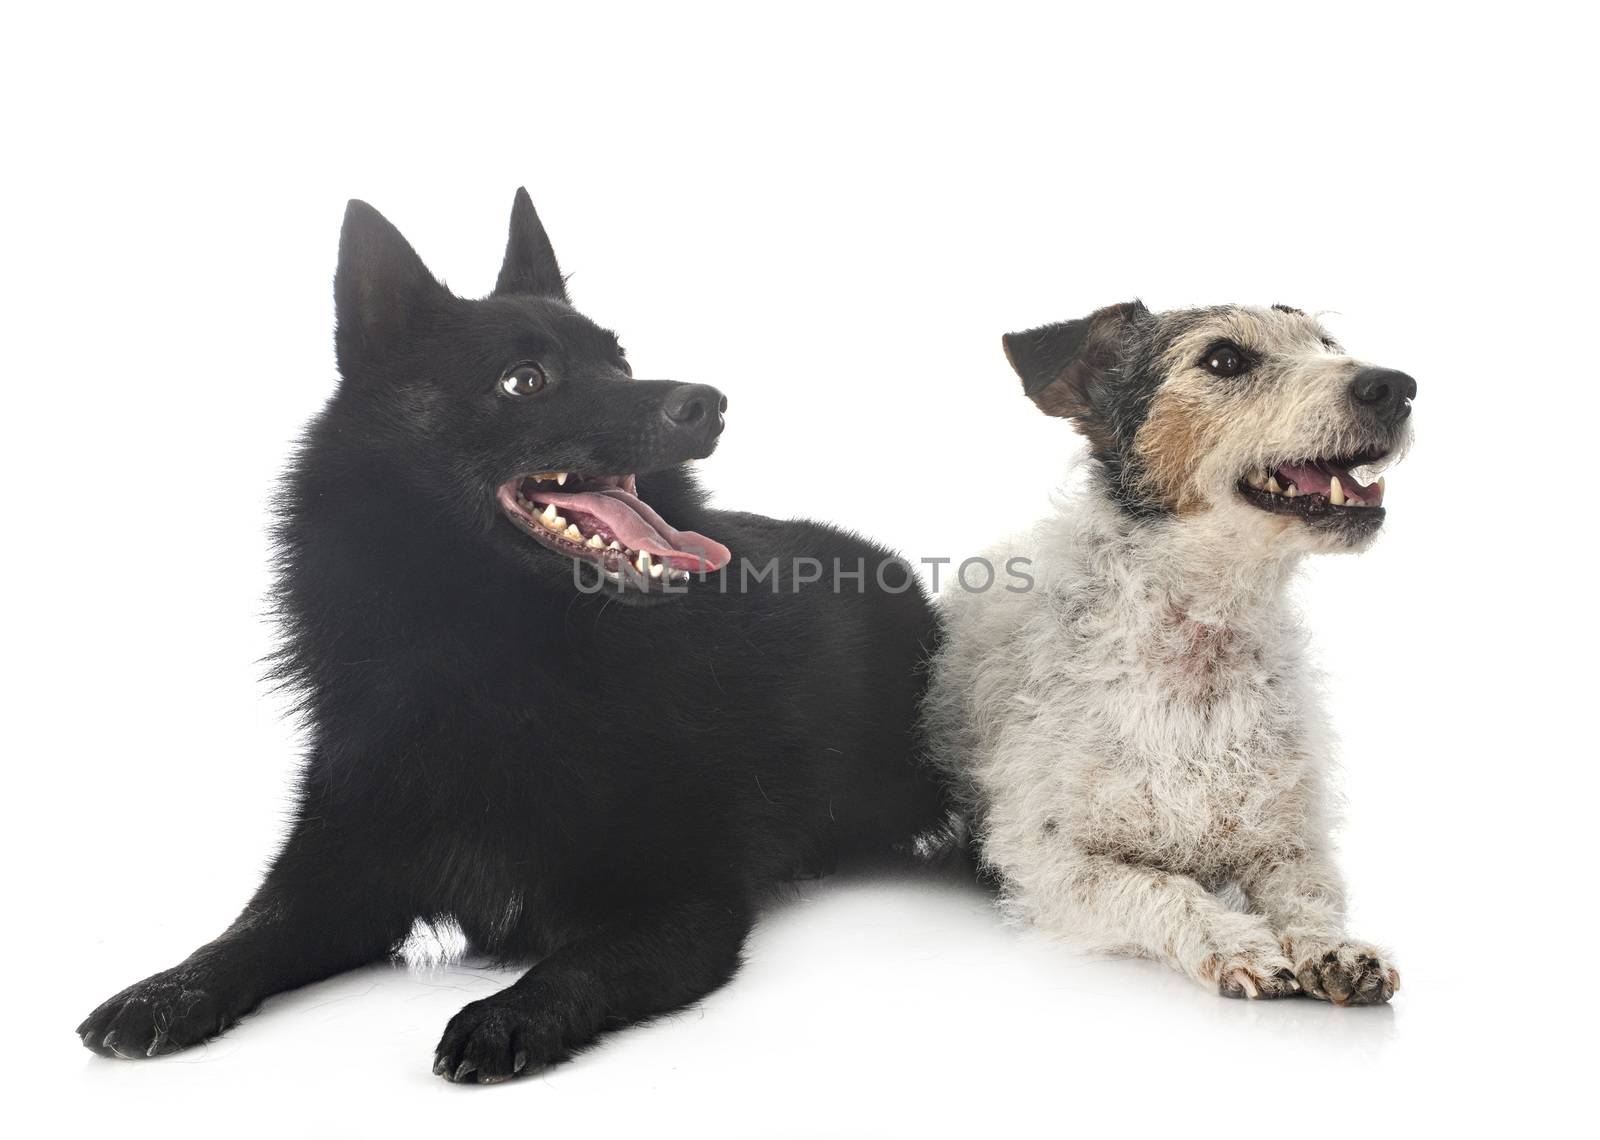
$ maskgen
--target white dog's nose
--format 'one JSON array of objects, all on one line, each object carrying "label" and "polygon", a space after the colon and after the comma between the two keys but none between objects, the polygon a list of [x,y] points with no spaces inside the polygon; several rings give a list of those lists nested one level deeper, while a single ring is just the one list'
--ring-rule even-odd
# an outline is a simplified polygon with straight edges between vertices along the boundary
[{"label": "white dog's nose", "polygon": [[1411,401],[1415,398],[1418,388],[1416,381],[1409,375],[1393,369],[1367,368],[1358,373],[1351,382],[1349,390],[1353,399],[1360,408],[1377,419],[1383,427],[1393,427],[1404,421],[1411,413]]}]

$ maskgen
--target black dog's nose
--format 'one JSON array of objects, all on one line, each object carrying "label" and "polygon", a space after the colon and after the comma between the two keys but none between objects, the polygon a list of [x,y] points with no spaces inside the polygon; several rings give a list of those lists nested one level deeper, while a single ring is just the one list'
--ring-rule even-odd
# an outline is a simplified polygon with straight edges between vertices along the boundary
[{"label": "black dog's nose", "polygon": [[1400,423],[1410,415],[1411,403],[1417,393],[1417,383],[1411,376],[1396,370],[1380,368],[1367,368],[1358,373],[1350,383],[1350,393],[1357,405],[1371,413],[1382,423],[1390,426]]},{"label": "black dog's nose", "polygon": [[662,413],[676,430],[700,434],[707,442],[716,438],[724,428],[723,414],[727,407],[727,398],[713,386],[698,384],[684,384],[679,386],[662,402]]}]

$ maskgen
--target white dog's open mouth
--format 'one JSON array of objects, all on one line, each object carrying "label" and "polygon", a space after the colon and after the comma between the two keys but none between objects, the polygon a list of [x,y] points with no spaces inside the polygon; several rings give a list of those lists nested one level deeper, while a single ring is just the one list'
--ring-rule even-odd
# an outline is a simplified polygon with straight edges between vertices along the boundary
[{"label": "white dog's open mouth", "polygon": [[696,532],[676,530],[637,495],[635,476],[587,476],[563,471],[521,475],[498,487],[497,498],[504,513],[520,529],[554,551],[593,565],[616,580],[631,574],[641,584],[686,581],[692,572],[713,572],[726,565],[732,556],[725,546]]},{"label": "white dog's open mouth", "polygon": [[1261,467],[1248,473],[1239,480],[1238,489],[1247,502],[1263,510],[1314,519],[1336,516],[1353,518],[1358,514],[1367,514],[1374,523],[1382,519],[1385,479],[1376,473],[1390,459],[1386,453],[1370,452],[1344,457],[1312,458]]}]

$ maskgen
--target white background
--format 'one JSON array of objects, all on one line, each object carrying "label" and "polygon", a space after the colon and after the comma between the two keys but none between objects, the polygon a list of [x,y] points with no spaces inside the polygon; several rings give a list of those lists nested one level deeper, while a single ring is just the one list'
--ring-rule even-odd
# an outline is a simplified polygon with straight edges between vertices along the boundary
[{"label": "white background", "polygon": [[[1571,6],[1067,6],[758,7],[578,9],[525,3],[477,13],[464,4],[357,11],[88,9],[12,12],[5,37],[4,350],[8,980],[4,1113],[60,1135],[625,1135],[1171,1134],[1378,1135],[1515,1122],[1569,1125],[1591,1069],[1593,1015],[1595,226],[1593,34]],[[619,1036],[556,1073],[495,1088],[452,1087],[428,1073],[432,1046],[451,1012],[510,978],[478,969],[375,968],[279,999],[214,1045],[155,1063],[109,1063],[82,1051],[70,1030],[97,1002],[217,933],[252,887],[279,834],[297,743],[257,676],[266,649],[264,502],[296,433],[333,387],[331,276],[344,200],[360,195],[384,211],[458,292],[490,289],[516,185],[531,188],[582,310],[620,330],[640,375],[709,381],[731,395],[729,432],[703,473],[724,505],[845,522],[917,555],[962,556],[1037,515],[1077,449],[1068,427],[1034,413],[998,351],[999,334],[1139,295],[1153,307],[1235,300],[1318,309],[1354,352],[1417,376],[1419,445],[1391,479],[1388,533],[1370,555],[1316,564],[1302,583],[1347,767],[1345,853],[1359,934],[1394,947],[1405,986],[1390,1009],[1225,1002],[1150,964],[1083,959],[999,925],[981,893],[925,873],[804,885],[761,921],[739,979],[695,1010]]]}]

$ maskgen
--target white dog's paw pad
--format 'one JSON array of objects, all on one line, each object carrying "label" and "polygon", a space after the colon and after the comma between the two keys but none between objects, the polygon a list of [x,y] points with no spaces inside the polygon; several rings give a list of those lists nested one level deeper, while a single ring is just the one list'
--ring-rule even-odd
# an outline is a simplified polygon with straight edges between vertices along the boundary
[{"label": "white dog's paw pad", "polygon": [[1398,971],[1384,960],[1381,952],[1369,946],[1346,943],[1301,951],[1295,972],[1304,991],[1314,997],[1340,1005],[1373,1005],[1389,1002],[1401,985]]}]

